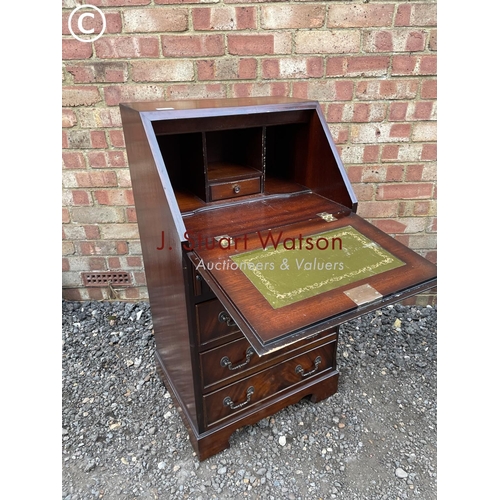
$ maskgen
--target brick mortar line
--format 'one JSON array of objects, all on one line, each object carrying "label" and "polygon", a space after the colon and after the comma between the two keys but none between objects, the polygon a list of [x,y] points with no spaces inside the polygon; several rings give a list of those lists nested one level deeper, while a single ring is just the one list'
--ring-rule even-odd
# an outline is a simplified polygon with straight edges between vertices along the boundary
[{"label": "brick mortar line", "polygon": [[[225,87],[227,91],[236,84],[249,84],[251,85],[284,83],[290,85],[290,90],[289,94],[291,95],[293,90],[293,83],[309,83],[303,80],[310,80],[306,78],[299,78],[292,80],[278,80],[274,79],[258,80],[222,80],[183,81],[166,83],[153,81],[137,82],[130,82],[135,86],[155,86],[164,91],[169,87],[192,85],[221,85]],[[347,100],[329,100],[313,99],[325,105],[334,104],[359,104],[363,103],[367,104],[388,103],[399,103],[437,102],[437,98],[421,97],[422,85],[419,85],[416,98],[394,98],[372,99],[363,99],[355,96],[351,99]],[[104,94],[104,89],[110,87],[118,87],[127,85],[127,81],[122,83],[111,83],[103,85],[99,85],[98,89],[101,100],[97,103],[90,105],[81,104],[76,106],[66,105],[61,106],[63,110],[94,109],[98,110],[109,109],[119,109],[119,105],[107,105]],[[119,126],[101,127],[96,128],[88,127],[83,127],[82,130],[113,129],[121,130]],[[430,121],[437,121],[437,117],[435,120],[402,120],[388,121],[391,123],[396,123]],[[326,82],[334,80],[332,79],[326,80],[314,79],[314,82]],[[63,129],[75,130],[75,127],[63,127]],[[98,86],[94,84],[82,84],[82,86]],[[430,77],[427,81],[433,81],[435,78]],[[364,122],[349,122],[352,123],[366,123]],[[389,81],[382,78],[381,81]]]},{"label": "brick mortar line", "polygon": [[[385,99],[371,99],[367,100],[358,98],[346,100],[334,100],[328,101],[317,99],[320,104],[328,105],[331,104],[357,104],[400,103],[437,102],[437,98],[419,97],[412,99],[393,99],[389,98]],[[202,80],[204,81],[192,82],[186,81],[174,83],[166,86],[184,85],[188,84],[209,85],[218,84],[222,85],[247,84],[288,83],[294,83],[287,80],[266,80],[262,81],[248,80],[221,81]],[[107,105],[103,97],[96,105],[85,105],[85,104],[74,106],[68,105],[62,106],[62,110],[77,110],[82,109],[93,110],[91,109],[102,110],[110,109],[112,110],[119,109],[119,105]],[[110,129],[117,130],[121,130],[120,126],[116,125],[109,127],[82,127],[81,130],[100,130],[109,131]],[[410,123],[426,121],[436,122],[437,118],[434,120],[396,120],[392,121],[388,120],[389,123]],[[163,84],[160,82],[140,82],[135,84],[138,86],[144,85],[149,86],[154,85],[159,87]],[[63,130],[76,130],[75,127],[63,127]],[[108,87],[118,86],[121,84],[109,84]],[[308,83],[299,79],[297,83]],[[365,122],[344,122],[347,123],[367,123]],[[125,82],[120,85],[126,85]],[[332,124],[337,122],[328,122]],[[372,122],[375,123],[383,123],[381,122]],[[105,90],[103,88],[98,90]]]},{"label": "brick mortar line", "polygon": [[[118,86],[127,84],[144,85],[172,85],[190,83],[210,84],[211,83],[229,84],[236,83],[265,83],[269,82],[278,83],[290,83],[299,82],[306,83],[310,81],[316,82],[319,81],[350,81],[357,83],[371,80],[374,81],[399,81],[408,79],[419,80],[437,80],[437,74],[416,75],[408,74],[389,75],[388,74],[377,76],[344,76],[340,75],[336,76],[307,77],[293,78],[286,78],[280,79],[276,78],[252,79],[227,79],[205,80],[188,80],[156,81],[152,80],[144,81],[136,81],[134,80],[122,82],[82,82],[80,83],[68,82],[62,86],[63,90],[69,86],[90,87]],[[148,61],[157,61],[160,59],[148,59]],[[203,61],[207,60],[205,57],[198,60]],[[146,60],[137,58],[141,62]],[[423,100],[432,100],[428,98]],[[65,108],[70,106],[62,106]],[[111,108],[114,106],[107,106]]]},{"label": "brick mortar line", "polygon": [[[412,57],[433,56],[437,58],[437,51],[432,51],[427,49],[422,51],[390,52],[372,52],[324,53],[289,53],[257,54],[236,54],[226,53],[222,55],[196,55],[184,57],[178,56],[142,57],[128,57],[104,58],[62,59],[64,69],[72,64],[82,65],[91,65],[97,63],[125,63],[129,64],[134,62],[179,61],[187,61],[214,60],[214,61],[233,58],[246,59],[255,59],[259,60],[268,59],[289,59],[312,58],[320,58],[324,60],[336,58],[367,58],[388,57],[392,59],[395,57]],[[426,75],[403,75],[393,75],[396,77],[415,76],[419,77],[436,76],[432,74]],[[323,78],[346,78],[346,76],[335,76],[329,77],[323,74]],[[97,83],[117,83],[115,82],[94,82]],[[359,76],[355,76],[351,78],[359,78]],[[320,78],[322,77],[311,77],[314,78]]]},{"label": "brick mortar line", "polygon": [[[161,81],[151,80],[137,81],[132,79],[130,74],[125,82],[74,82],[74,77],[65,67],[65,71],[69,74],[67,78],[73,80],[63,83],[63,89],[73,86],[84,87],[93,87],[116,86],[128,84],[134,84],[139,85],[144,84],[171,85],[187,83],[230,83],[246,82],[253,83],[260,82],[264,83],[268,82],[283,83],[303,82],[334,81],[351,81],[354,83],[358,83],[371,80],[388,81],[395,81],[409,79],[437,79],[437,74],[395,74],[385,73],[381,75],[357,75],[353,76],[345,75],[339,75],[329,76],[325,75],[317,76],[306,76],[294,78],[290,77],[284,78],[268,78],[264,77],[258,78],[246,78],[203,80],[196,78],[192,80],[175,80]],[[160,59],[138,59],[138,62],[156,62],[161,61]],[[192,62],[207,61],[211,59],[202,58]],[[326,71],[326,61],[323,59],[323,71]],[[240,59],[253,59],[253,57],[244,57]],[[195,65],[194,70],[197,70],[197,65]],[[299,58],[292,58],[293,61]],[[127,68],[129,73],[131,68]]]},{"label": "brick mortar line", "polygon": [[[365,27],[357,26],[335,27],[295,27],[273,28],[261,28],[225,29],[209,29],[197,30],[190,28],[181,31],[177,30],[167,31],[122,31],[115,33],[108,33],[104,34],[96,40],[109,38],[130,37],[179,36],[179,38],[197,35],[215,35],[222,34],[226,36],[236,35],[247,36],[251,36],[280,33],[315,32],[323,33],[333,31],[352,31],[359,32],[363,35],[371,31],[387,31],[391,32],[396,31],[426,31],[426,35],[431,34],[427,31],[437,30],[437,25],[429,25],[425,26],[379,26]],[[62,40],[72,40],[75,38],[70,34],[61,33]]]}]

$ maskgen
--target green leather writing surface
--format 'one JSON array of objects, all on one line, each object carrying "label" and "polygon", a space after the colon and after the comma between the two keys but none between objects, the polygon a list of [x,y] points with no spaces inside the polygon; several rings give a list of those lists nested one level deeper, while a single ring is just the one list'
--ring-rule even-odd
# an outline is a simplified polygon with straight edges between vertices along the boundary
[{"label": "green leather writing surface", "polygon": [[273,308],[279,308],[360,280],[397,268],[406,264],[350,226],[334,230],[320,233],[311,236],[285,240],[276,245],[278,238],[274,237],[274,245],[231,256],[233,261],[266,299]]}]

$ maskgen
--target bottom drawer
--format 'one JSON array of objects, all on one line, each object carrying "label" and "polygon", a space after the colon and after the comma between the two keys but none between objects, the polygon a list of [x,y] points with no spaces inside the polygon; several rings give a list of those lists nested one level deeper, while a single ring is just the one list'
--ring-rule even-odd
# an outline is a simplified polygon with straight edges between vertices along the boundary
[{"label": "bottom drawer", "polygon": [[205,417],[205,422],[207,426],[213,425],[220,420],[246,410],[270,397],[274,396],[283,391],[328,370],[336,369],[335,363],[336,341],[333,341],[292,358],[281,362],[267,369],[206,395],[203,397]]}]

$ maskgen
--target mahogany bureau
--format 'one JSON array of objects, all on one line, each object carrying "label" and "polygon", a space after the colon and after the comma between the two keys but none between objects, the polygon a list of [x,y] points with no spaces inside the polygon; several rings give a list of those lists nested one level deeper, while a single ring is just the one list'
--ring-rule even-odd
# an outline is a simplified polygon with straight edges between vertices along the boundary
[{"label": "mahogany bureau", "polygon": [[252,424],[307,396],[315,403],[337,392],[338,376],[336,357],[338,326],[345,321],[430,288],[436,285],[436,266],[356,215],[357,201],[318,103],[297,98],[259,98],[130,103],[120,105],[154,327],[158,370],[180,412],[200,461],[228,447],[231,434],[239,427]]}]

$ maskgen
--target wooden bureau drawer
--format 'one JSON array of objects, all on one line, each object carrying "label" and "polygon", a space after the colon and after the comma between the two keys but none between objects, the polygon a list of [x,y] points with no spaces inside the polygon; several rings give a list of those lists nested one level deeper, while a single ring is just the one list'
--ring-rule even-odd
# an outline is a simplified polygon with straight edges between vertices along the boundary
[{"label": "wooden bureau drawer", "polygon": [[261,190],[261,178],[259,177],[215,184],[210,186],[210,196],[212,201],[259,193]]},{"label": "wooden bureau drawer", "polygon": [[[230,336],[234,338],[243,337],[243,335],[227,313],[225,309],[218,299],[214,299],[195,305],[196,313],[197,331],[199,340],[199,344],[201,348],[219,339]],[[229,318],[229,324],[226,319]]]},{"label": "wooden bureau drawer", "polygon": [[210,426],[223,419],[242,412],[287,389],[326,371],[335,369],[335,360],[336,340],[274,365],[265,370],[259,372],[204,396],[203,401],[206,425]]},{"label": "wooden bureau drawer", "polygon": [[322,343],[327,336],[331,341],[336,339],[336,329],[331,329],[311,338],[300,341],[287,348],[283,348],[265,356],[259,357],[245,338],[238,339],[228,343],[204,352],[200,354],[200,360],[202,379],[202,386],[205,392],[212,390],[223,383],[230,383],[258,370],[266,367],[269,363],[274,361],[281,357],[289,357],[293,351],[303,350],[307,346],[313,348]]},{"label": "wooden bureau drawer", "polygon": [[200,302],[209,300],[216,297],[206,282],[202,277],[196,270],[194,266],[190,265],[191,273],[191,279],[193,295],[193,300],[196,302]]}]

